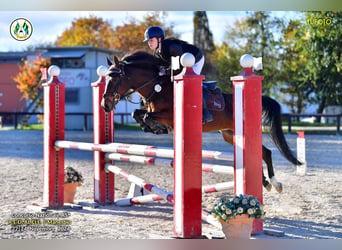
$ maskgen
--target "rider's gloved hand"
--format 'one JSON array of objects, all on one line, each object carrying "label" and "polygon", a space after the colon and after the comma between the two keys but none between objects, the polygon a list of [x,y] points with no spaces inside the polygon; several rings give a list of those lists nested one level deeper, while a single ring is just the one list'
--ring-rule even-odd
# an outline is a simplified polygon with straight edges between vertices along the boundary
[{"label": "rider's gloved hand", "polygon": [[171,74],[171,69],[169,68],[165,68],[161,67],[159,71],[159,76],[164,76],[165,75],[170,76]]},{"label": "rider's gloved hand", "polygon": [[159,72],[159,76],[167,75],[166,74],[166,69],[165,68],[161,68]]}]

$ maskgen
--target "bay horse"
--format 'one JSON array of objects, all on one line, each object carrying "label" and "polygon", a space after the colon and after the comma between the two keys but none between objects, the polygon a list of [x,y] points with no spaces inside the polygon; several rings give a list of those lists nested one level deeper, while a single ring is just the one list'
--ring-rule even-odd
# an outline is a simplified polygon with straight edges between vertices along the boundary
[{"label": "bay horse", "polygon": [[[144,132],[151,132],[156,134],[167,133],[173,128],[173,84],[169,76],[159,76],[159,72],[160,66],[166,66],[165,62],[144,51],[136,51],[132,53],[126,54],[120,61],[115,55],[113,63],[107,58],[109,68],[107,72],[105,92],[101,101],[102,108],[107,112],[113,110],[118,102],[134,92],[140,93],[146,109],[139,109],[134,111],[132,115],[135,120],[139,123]],[[270,126],[270,134],[274,143],[285,158],[290,162],[296,165],[301,164],[293,154],[286,141],[281,126],[281,107],[277,101],[267,96],[262,96],[263,124]],[[212,111],[214,121],[203,124],[203,132],[210,132],[219,131],[226,142],[233,144],[233,98],[232,94],[226,93],[222,93],[226,107],[221,111]],[[263,185],[269,192],[273,186],[279,193],[282,192],[282,184],[275,179],[272,161],[271,151],[262,144],[262,157],[267,167],[268,175],[271,184],[267,180],[263,172]]]}]

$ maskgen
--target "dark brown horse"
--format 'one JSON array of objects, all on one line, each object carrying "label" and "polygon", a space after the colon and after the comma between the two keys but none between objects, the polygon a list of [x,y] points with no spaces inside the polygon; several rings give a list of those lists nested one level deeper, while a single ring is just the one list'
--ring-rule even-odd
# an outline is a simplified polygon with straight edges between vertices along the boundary
[{"label": "dark brown horse", "polygon": [[[159,76],[159,66],[165,63],[159,60],[149,53],[141,51],[137,51],[123,57],[120,61],[114,56],[114,64],[108,60],[108,69],[106,86],[101,105],[106,112],[111,111],[120,100],[135,92],[139,93],[145,105],[146,109],[141,109],[134,111],[133,116],[145,132],[150,132],[158,134],[163,133],[168,133],[173,128],[173,85],[169,76]],[[263,120],[264,124],[270,126],[270,134],[275,144],[284,157],[292,163],[296,165],[301,164],[292,153],[285,139],[281,126],[281,108],[278,102],[268,96],[262,96],[262,102]],[[207,132],[220,131],[225,141],[233,145],[233,99],[232,94],[223,93],[225,104],[224,110],[220,111],[212,111],[214,120],[203,125],[203,132]],[[263,174],[263,186],[269,191],[273,185],[279,193],[282,191],[282,184],[275,179],[272,162],[271,151],[263,145],[262,147],[263,159],[267,166],[268,175],[272,185],[267,181]]]}]

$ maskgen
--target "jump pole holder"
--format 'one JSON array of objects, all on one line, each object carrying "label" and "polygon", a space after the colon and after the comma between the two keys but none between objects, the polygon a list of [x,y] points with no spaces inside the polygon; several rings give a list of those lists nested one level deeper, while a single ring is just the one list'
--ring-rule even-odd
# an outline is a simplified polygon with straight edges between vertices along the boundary
[{"label": "jump pole holder", "polygon": [[202,236],[201,220],[202,206],[202,82],[204,76],[195,74],[192,69],[195,59],[191,53],[186,53],[181,56],[180,61],[186,70],[184,75],[174,77],[174,236],[184,238],[194,238]]},{"label": "jump pole holder", "polygon": [[65,124],[64,118],[65,110],[65,84],[60,82],[57,77],[60,73],[60,69],[56,66],[51,66],[48,70],[49,75],[51,76],[49,81],[43,84],[44,88],[44,158],[43,163],[44,167],[43,182],[43,200],[44,206],[51,208],[63,207],[64,201],[64,149],[57,149],[55,146],[55,140],[64,140]]},{"label": "jump pole holder", "polygon": [[306,153],[305,146],[305,136],[303,131],[300,131],[296,133],[298,134],[297,141],[297,159],[304,164],[300,165],[297,165],[297,172],[296,170],[297,175],[301,176],[305,176],[307,171]]},{"label": "jump pole holder", "polygon": [[[263,202],[262,183],[262,101],[261,94],[263,77],[254,74],[252,69],[254,58],[250,55],[246,54],[241,57],[240,63],[243,68],[242,73],[238,76],[231,77],[233,84],[233,100],[234,106],[233,110],[234,122],[234,182],[235,187],[234,191],[236,195],[245,194],[254,195],[261,203]],[[254,220],[253,225],[252,234],[263,233],[263,225],[262,220]]]},{"label": "jump pole holder", "polygon": [[[114,138],[114,111],[106,113],[101,106],[101,102],[105,89],[106,82],[105,81],[105,76],[108,69],[104,66],[99,66],[97,69],[97,74],[99,75],[99,79],[95,82],[91,84],[93,91],[93,136],[94,144],[104,144],[108,143],[113,142]],[[94,151],[94,201],[101,204],[110,203],[114,203],[114,174],[110,172],[105,171],[105,153],[98,151]]]},{"label": "jump pole holder", "polygon": [[[55,141],[59,140],[63,141],[65,137],[65,84],[60,82],[58,78],[60,71],[58,67],[53,65],[47,70],[51,77],[49,81],[43,85],[44,87],[44,175],[43,194],[44,206],[51,208],[63,207],[64,201],[64,149],[55,147]],[[93,108],[94,144],[104,144],[113,142],[114,124],[114,116],[113,112],[105,113],[100,105],[101,100],[105,87],[105,75],[107,68],[101,65],[97,70],[99,78],[96,82],[92,83],[93,91]],[[105,157],[103,152],[94,151],[94,201],[101,204],[114,202],[114,174],[105,172]]]}]

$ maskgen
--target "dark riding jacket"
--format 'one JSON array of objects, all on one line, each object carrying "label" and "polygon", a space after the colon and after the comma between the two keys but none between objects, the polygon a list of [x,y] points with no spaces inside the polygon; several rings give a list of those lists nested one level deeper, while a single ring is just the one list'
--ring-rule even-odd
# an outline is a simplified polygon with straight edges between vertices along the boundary
[{"label": "dark riding jacket", "polygon": [[[191,53],[195,58],[195,63],[197,63],[204,55],[202,51],[200,49],[193,45],[181,40],[174,38],[167,38],[161,41],[161,52],[158,50],[155,51],[154,55],[159,58],[167,62],[169,69],[171,66],[171,57],[181,56],[185,53]],[[178,70],[173,73],[177,74],[181,72],[181,70]]]}]

